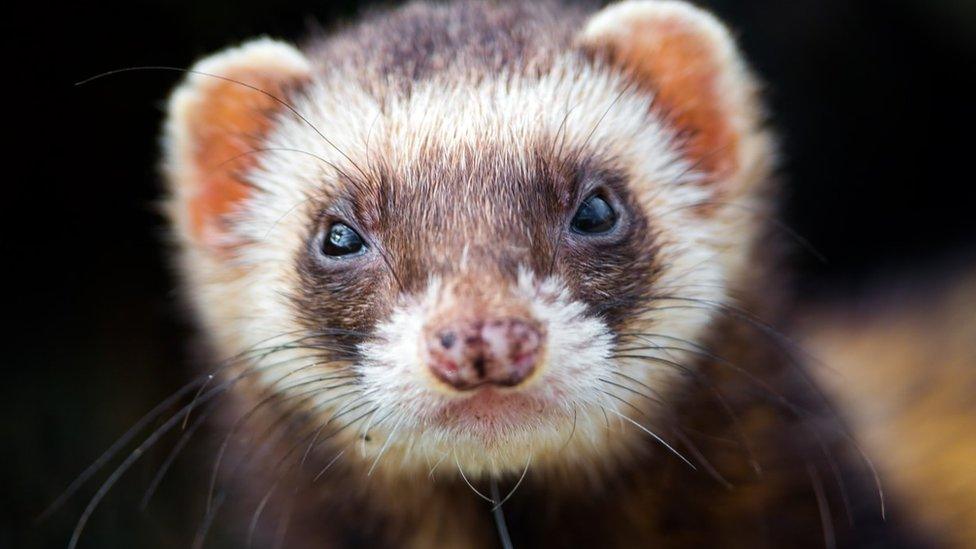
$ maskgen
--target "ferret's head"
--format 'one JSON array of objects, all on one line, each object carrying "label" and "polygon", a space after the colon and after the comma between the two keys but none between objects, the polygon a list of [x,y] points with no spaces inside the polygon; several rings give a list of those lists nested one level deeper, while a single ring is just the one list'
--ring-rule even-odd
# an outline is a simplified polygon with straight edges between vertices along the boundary
[{"label": "ferret's head", "polygon": [[[307,52],[264,38],[200,61],[171,99],[165,144],[171,193],[169,208],[179,240],[182,273],[203,326],[230,365],[220,374],[270,412],[298,416],[311,443],[395,476],[461,469],[468,477],[536,470],[571,470],[579,464],[609,464],[637,454],[655,436],[667,453],[668,411],[694,374],[686,368],[714,314],[742,279],[758,223],[754,215],[771,153],[750,78],[726,29],[711,16],[682,2],[649,1],[615,4],[586,19],[575,15],[562,22],[519,17],[521,8],[469,7],[509,13],[512,36],[493,45],[477,39],[455,52],[437,47],[438,37],[410,47],[411,33],[431,33],[437,22],[413,22],[410,8],[365,30],[353,29]],[[476,14],[461,22],[474,33],[491,31]],[[448,21],[443,36],[466,29]],[[403,40],[380,35],[400,31]]]}]

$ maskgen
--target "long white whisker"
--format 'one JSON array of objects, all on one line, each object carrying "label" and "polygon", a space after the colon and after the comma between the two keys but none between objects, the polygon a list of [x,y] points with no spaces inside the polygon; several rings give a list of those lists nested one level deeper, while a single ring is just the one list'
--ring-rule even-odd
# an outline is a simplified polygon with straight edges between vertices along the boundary
[{"label": "long white whisker", "polygon": [[330,461],[313,479],[313,483],[319,480],[319,478],[327,472],[338,460],[345,452],[346,450],[344,449],[335,456]]},{"label": "long white whisker", "polygon": [[664,446],[693,469],[697,471],[697,467],[661,437],[636,421],[612,409],[603,408],[607,411],[632,424],[652,437]]},{"label": "long white whisker", "polygon": [[530,454],[522,474],[519,479],[515,485],[507,495],[492,508],[493,513],[497,509],[498,509],[506,502],[512,497],[519,487],[526,476],[532,459],[532,455]]},{"label": "long white whisker", "polygon": [[439,465],[447,458],[449,454],[445,452],[438,461],[434,463],[430,470],[428,474],[428,478],[433,478],[433,476],[434,472]]},{"label": "long white whisker", "polygon": [[402,423],[405,416],[402,416],[396,423],[390,434],[381,448],[376,458],[367,472],[367,476],[370,476],[395,437],[399,428]]},{"label": "long white whisker", "polygon": [[470,481],[469,481],[465,475],[455,452],[454,457],[456,465],[461,477],[471,490],[477,495],[486,501],[493,504],[496,502],[476,489]]}]

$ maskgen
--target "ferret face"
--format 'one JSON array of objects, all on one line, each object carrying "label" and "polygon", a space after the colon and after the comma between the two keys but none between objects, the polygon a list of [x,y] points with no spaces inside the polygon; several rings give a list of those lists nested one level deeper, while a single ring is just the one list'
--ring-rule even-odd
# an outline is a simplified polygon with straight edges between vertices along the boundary
[{"label": "ferret face", "polygon": [[202,323],[219,350],[230,356],[275,346],[275,353],[256,353],[233,369],[248,376],[240,391],[280,395],[283,409],[307,417],[307,430],[349,459],[389,475],[455,474],[455,466],[470,477],[521,472],[525,467],[565,472],[580,464],[609,464],[635,456],[651,436],[668,452],[668,411],[693,374],[684,368],[713,315],[741,278],[756,223],[740,206],[753,207],[755,182],[765,176],[766,141],[756,122],[748,81],[722,28],[708,16],[683,4],[640,2],[617,5],[595,15],[570,43],[545,44],[496,74],[449,69],[409,83],[409,90],[353,77],[357,67],[320,66],[290,46],[261,40],[203,61],[171,101],[167,165],[174,191],[170,207],[182,244],[183,270]]}]

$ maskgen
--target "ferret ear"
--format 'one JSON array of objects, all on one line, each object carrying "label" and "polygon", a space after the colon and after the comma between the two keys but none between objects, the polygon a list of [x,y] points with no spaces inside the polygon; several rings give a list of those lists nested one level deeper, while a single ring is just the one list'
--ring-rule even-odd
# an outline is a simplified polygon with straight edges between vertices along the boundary
[{"label": "ferret ear", "polygon": [[170,98],[164,135],[165,169],[170,188],[169,210],[180,236],[190,243],[224,251],[240,243],[240,238],[232,232],[228,219],[253,190],[242,177],[256,162],[256,155],[247,154],[257,147],[274,122],[274,117],[286,108],[284,95],[310,78],[311,66],[306,57],[291,45],[265,38],[255,40],[210,56],[196,63]]},{"label": "ferret ear", "polygon": [[684,150],[706,176],[710,184],[737,187],[756,180],[754,171],[768,146],[764,135],[755,84],[728,30],[714,16],[685,2],[643,0],[623,2],[606,7],[591,18],[578,38],[579,44],[588,56],[624,71],[637,87],[654,96],[653,109],[683,137]]}]

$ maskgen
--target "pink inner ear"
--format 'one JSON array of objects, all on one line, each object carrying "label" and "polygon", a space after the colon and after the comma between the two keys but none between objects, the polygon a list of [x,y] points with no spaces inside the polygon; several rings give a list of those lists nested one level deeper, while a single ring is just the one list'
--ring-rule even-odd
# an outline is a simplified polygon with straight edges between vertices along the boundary
[{"label": "pink inner ear", "polygon": [[727,112],[718,84],[722,69],[716,56],[714,40],[702,33],[694,24],[676,16],[662,16],[635,26],[626,38],[591,46],[592,53],[604,56],[614,65],[619,66],[630,72],[640,87],[655,95],[654,107],[667,117],[667,121],[686,133],[685,150],[713,180],[731,175],[738,167],[738,138],[730,123],[733,113]]},{"label": "pink inner ear", "polygon": [[[194,237],[207,245],[226,247],[235,240],[227,225],[227,216],[252,192],[252,188],[242,182],[241,176],[255,166],[258,157],[250,152],[271,127],[273,113],[282,106],[269,96],[233,82],[214,79],[202,91],[203,96],[195,107],[189,120],[188,135],[193,144],[192,157],[197,178],[192,184],[195,191],[187,204],[191,231]],[[281,84],[250,82],[246,76],[227,76],[238,79],[277,95],[281,90]]]}]

